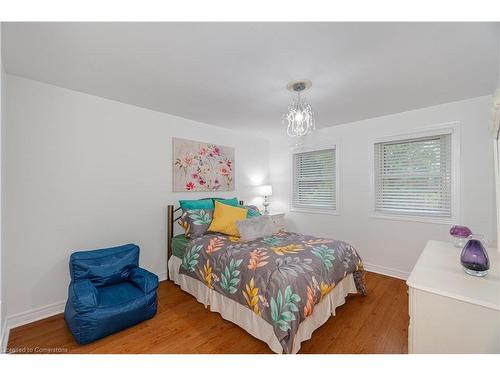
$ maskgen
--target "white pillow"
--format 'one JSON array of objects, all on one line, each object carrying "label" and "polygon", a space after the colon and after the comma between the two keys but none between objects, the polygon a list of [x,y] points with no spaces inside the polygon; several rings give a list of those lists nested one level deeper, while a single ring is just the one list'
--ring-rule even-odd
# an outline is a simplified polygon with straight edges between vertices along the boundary
[{"label": "white pillow", "polygon": [[274,234],[278,232],[279,230],[272,220],[270,216],[263,215],[255,217],[249,218],[244,220],[236,221],[236,225],[240,234],[240,239],[243,241],[251,241],[263,237],[269,236]]}]

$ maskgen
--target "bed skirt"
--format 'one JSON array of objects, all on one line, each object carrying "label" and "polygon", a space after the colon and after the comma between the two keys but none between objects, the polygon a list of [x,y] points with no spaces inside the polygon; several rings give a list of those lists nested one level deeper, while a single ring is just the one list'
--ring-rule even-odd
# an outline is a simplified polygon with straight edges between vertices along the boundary
[{"label": "bed skirt", "polygon": [[[245,330],[253,336],[266,343],[273,352],[281,354],[283,349],[274,333],[272,325],[257,315],[250,309],[236,302],[209,288],[200,281],[185,275],[179,273],[181,260],[173,255],[168,262],[169,274],[169,278],[181,287],[181,289],[194,296],[197,300],[212,311],[217,312],[225,319],[234,323]],[[313,313],[300,324],[299,328],[294,340],[292,354],[297,353],[301,347],[301,342],[305,341],[311,338],[313,332],[327,321],[331,315],[335,316],[335,309],[345,303],[345,298],[348,294],[357,293],[354,281],[353,275],[349,274],[327,295],[317,304],[315,305]]]}]

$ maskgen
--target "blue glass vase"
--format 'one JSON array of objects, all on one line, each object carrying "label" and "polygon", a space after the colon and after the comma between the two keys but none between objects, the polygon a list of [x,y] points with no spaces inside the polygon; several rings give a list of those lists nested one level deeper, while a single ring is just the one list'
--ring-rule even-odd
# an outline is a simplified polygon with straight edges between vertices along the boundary
[{"label": "blue glass vase", "polygon": [[483,238],[480,236],[471,235],[462,250],[461,255],[461,263],[466,273],[475,276],[479,276],[481,277],[486,275],[490,267],[489,257],[485,248]]}]

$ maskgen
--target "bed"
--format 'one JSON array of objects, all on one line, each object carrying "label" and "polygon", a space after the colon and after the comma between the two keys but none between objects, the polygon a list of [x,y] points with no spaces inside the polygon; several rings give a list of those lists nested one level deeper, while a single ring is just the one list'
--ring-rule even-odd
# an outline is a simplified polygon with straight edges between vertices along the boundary
[{"label": "bed", "polygon": [[351,293],[366,294],[362,261],[353,247],[346,242],[293,233],[282,232],[252,241],[243,242],[236,238],[216,233],[209,233],[199,238],[189,240],[182,234],[174,236],[174,223],[181,217],[175,217],[180,208],[168,205],[167,250],[169,279],[193,296],[212,311],[217,312],[225,319],[236,324],[255,337],[263,341],[276,353],[298,353],[302,342],[311,338],[313,332],[335,314],[336,308],[346,302],[345,297]]}]

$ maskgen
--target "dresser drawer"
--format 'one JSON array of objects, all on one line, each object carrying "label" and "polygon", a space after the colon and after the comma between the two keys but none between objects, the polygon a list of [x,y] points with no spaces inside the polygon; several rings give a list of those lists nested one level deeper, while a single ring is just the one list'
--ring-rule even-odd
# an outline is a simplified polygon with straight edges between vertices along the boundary
[{"label": "dresser drawer", "polygon": [[500,353],[500,312],[496,310],[461,301],[451,298],[419,290],[414,290],[410,299],[412,305],[408,335],[409,335],[409,353],[422,354],[467,354]]}]

